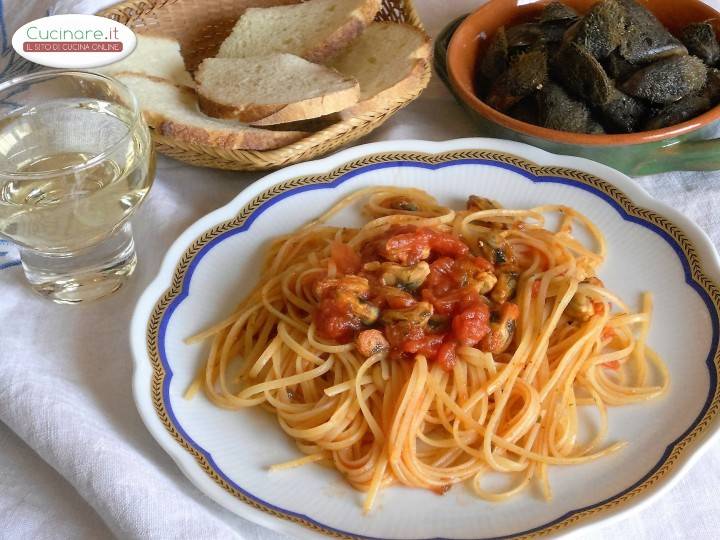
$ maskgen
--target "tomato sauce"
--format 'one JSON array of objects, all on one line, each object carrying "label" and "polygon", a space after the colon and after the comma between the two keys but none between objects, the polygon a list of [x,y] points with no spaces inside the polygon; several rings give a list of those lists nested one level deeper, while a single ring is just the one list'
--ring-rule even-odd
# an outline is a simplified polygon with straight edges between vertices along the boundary
[{"label": "tomato sauce", "polygon": [[[334,241],[331,247],[331,257],[339,273],[359,276],[366,284],[366,290],[356,283],[350,291],[341,281],[333,280],[331,286],[321,284],[319,303],[313,319],[319,336],[343,343],[349,343],[359,331],[369,328],[381,329],[390,347],[390,359],[411,359],[420,353],[449,372],[456,365],[458,346],[477,346],[490,332],[490,302],[479,290],[477,283],[485,274],[494,272],[494,266],[485,258],[472,255],[469,248],[461,238],[453,234],[429,228],[404,225],[392,227],[383,234],[361,246],[357,252],[349,245]],[[369,263],[389,263],[405,268],[416,265],[422,261],[427,262],[430,270],[420,285],[414,288],[401,284],[391,287],[383,284],[380,270],[364,270],[362,265]],[[432,307],[430,319],[420,320],[416,309],[428,304]],[[372,320],[363,320],[360,313],[366,312],[369,304],[377,309],[377,316]],[[380,268],[379,264],[373,264],[370,268]]]}]

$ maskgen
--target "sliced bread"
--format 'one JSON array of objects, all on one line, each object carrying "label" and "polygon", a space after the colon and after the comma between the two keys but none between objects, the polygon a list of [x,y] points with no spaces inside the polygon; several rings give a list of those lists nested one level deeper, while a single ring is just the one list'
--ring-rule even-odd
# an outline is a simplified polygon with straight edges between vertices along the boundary
[{"label": "sliced bread", "polygon": [[177,41],[168,37],[137,34],[137,47],[129,56],[118,62],[96,69],[100,72],[111,75],[118,73],[131,72],[164,79],[174,83],[190,87],[194,87],[194,82],[191,76],[187,71],[180,50],[180,46]]},{"label": "sliced bread", "polygon": [[396,101],[402,101],[405,94],[421,89],[422,78],[430,55],[430,39],[426,34],[410,25],[387,22],[375,22],[370,25],[363,34],[353,41],[347,49],[331,62],[331,66],[343,74],[357,79],[360,85],[359,103],[347,111],[344,116],[353,115],[386,107]]},{"label": "sliced bread", "polygon": [[226,149],[269,150],[285,146],[306,136],[307,132],[297,131],[275,131],[259,129],[243,125],[236,122],[227,122],[208,117],[199,111],[195,92],[188,88],[177,86],[161,79],[129,73],[120,73],[115,76],[128,86],[137,98],[144,117],[150,126],[162,134],[186,142],[220,147]]},{"label": "sliced bread", "polygon": [[284,53],[278,53],[266,56],[247,58],[208,58],[202,62],[196,74],[200,107],[208,115],[220,118],[234,119],[259,125],[268,125],[298,121],[321,116],[342,110],[356,103],[360,92],[356,79],[342,75],[333,69],[309,62],[295,55]]},{"label": "sliced bread", "polygon": [[335,55],[363,31],[366,26],[371,22],[381,6],[381,0],[310,0],[298,4],[260,8],[248,8],[236,23],[230,35],[220,47],[217,57],[245,57],[260,56],[272,53],[291,53],[314,62],[322,63]]}]

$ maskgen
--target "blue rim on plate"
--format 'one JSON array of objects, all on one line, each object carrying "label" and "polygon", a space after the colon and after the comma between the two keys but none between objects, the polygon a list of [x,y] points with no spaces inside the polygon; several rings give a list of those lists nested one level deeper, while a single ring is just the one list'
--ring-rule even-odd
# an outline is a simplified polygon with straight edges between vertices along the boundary
[{"label": "blue rim on plate", "polygon": [[334,188],[356,176],[373,170],[398,167],[413,167],[433,169],[470,164],[477,164],[510,170],[535,183],[557,183],[572,186],[593,194],[612,206],[624,220],[641,225],[659,236],[672,247],[682,265],[686,281],[701,298],[708,310],[712,328],[711,346],[706,361],[710,382],[708,395],[699,414],[683,434],[667,446],[660,460],[639,480],[619,493],[597,503],[570,511],[551,521],[531,529],[495,538],[528,537],[561,531],[599,512],[604,512],[644,492],[672,469],[689,444],[709,428],[719,409],[720,391],[717,386],[720,355],[718,347],[718,332],[720,317],[720,293],[717,287],[703,272],[696,249],[684,233],[670,221],[652,211],[635,206],[625,194],[607,182],[583,171],[553,166],[543,167],[506,153],[478,150],[461,150],[435,154],[396,152],[369,155],[339,167],[325,174],[297,177],[273,186],[251,200],[237,216],[206,231],[186,250],[174,270],[172,284],[156,303],[147,326],[146,343],[153,370],[152,398],[156,413],[172,437],[192,455],[210,477],[225,490],[253,507],[335,537],[375,540],[375,538],[332,528],[308,516],[277,507],[245,490],[219,468],[209,451],[203,448],[188,435],[174,414],[168,389],[173,375],[167,356],[165,342],[167,328],[174,312],[188,295],[194,270],[205,255],[222,241],[248,230],[257,217],[279,201],[309,190]]}]

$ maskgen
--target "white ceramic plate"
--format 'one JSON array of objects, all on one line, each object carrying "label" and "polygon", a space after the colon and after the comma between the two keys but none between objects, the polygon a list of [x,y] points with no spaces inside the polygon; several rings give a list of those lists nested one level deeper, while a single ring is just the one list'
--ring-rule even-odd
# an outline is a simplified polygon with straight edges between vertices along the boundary
[{"label": "white ceramic plate", "polygon": [[[718,258],[706,236],[686,218],[650,197],[622,173],[583,159],[553,155],[522,144],[485,139],[468,139],[437,143],[417,141],[389,142],[356,147],[325,159],[289,167],[253,184],[226,206],[202,218],[181,235],[168,252],[158,276],[141,297],[132,322],[132,346],[135,358],[134,391],[138,409],[149,430],[195,485],[221,505],[254,522],[301,538],[316,538],[328,533],[339,537],[397,539],[474,539],[567,532],[620,514],[647,501],[674,482],[718,429],[717,367],[720,296],[714,284],[720,277]],[[268,240],[298,227],[347,194],[368,185],[420,186],[447,204],[460,205],[471,192],[499,200],[504,206],[521,208],[554,203],[572,206],[589,216],[608,237],[609,255],[600,275],[608,286],[632,304],[646,289],[654,294],[655,316],[648,341],[667,361],[672,379],[669,395],[651,403],[611,409],[609,440],[627,439],[631,445],[615,455],[583,466],[551,468],[552,502],[544,502],[531,490],[505,503],[487,503],[474,498],[464,485],[456,486],[442,498],[427,491],[397,487],[383,491],[371,516],[362,516],[361,497],[332,470],[315,465],[269,474],[268,465],[298,457],[293,443],[284,436],[271,415],[255,409],[233,412],[216,409],[202,395],[189,402],[181,397],[205,352],[206,345],[185,346],[182,340],[226,315],[258,280],[257,262]],[[340,224],[359,220],[350,210],[334,220]]]}]

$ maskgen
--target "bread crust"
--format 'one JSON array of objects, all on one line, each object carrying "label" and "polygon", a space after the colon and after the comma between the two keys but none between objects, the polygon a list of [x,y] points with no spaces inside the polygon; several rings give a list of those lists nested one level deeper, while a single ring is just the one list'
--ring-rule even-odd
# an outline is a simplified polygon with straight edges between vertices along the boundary
[{"label": "bread crust", "polygon": [[343,25],[332,32],[323,42],[312,48],[304,52],[302,56],[311,62],[322,63],[330,60],[340,52],[365,30],[365,29],[374,19],[380,9],[382,4],[382,0],[368,0],[351,14],[350,19]]},{"label": "bread crust", "polygon": [[304,138],[310,133],[298,131],[278,131],[254,129],[253,131],[243,130],[239,128],[224,130],[211,130],[179,123],[169,119],[160,123],[157,130],[161,134],[187,143],[200,144],[234,150],[270,150],[280,148]]},{"label": "bread crust", "polygon": [[371,97],[358,103],[342,112],[342,118],[345,119],[356,116],[359,116],[377,111],[383,111],[396,105],[407,101],[407,95],[413,93],[419,93],[424,88],[423,79],[428,68],[428,60],[417,57],[407,75],[401,80]]},{"label": "bread crust", "polygon": [[[315,118],[343,110],[357,103],[360,95],[359,83],[353,78],[342,74],[330,67],[319,68],[333,73],[347,87],[327,92],[319,96],[312,97],[292,102],[269,103],[235,102],[224,98],[222,94],[208,85],[205,70],[207,65],[204,61],[196,72],[198,100],[200,108],[204,113],[215,118],[232,119],[258,126],[271,125],[293,122]],[[274,57],[268,56],[268,61]]]},{"label": "bread crust", "polygon": [[[235,126],[219,127],[215,129],[210,129],[181,122],[168,117],[164,114],[150,109],[145,109],[141,112],[148,125],[162,135],[167,136],[186,143],[212,146],[230,150],[270,150],[280,148],[308,136],[310,132],[291,130],[284,131],[256,128],[239,124]],[[164,79],[131,72],[123,72],[115,75],[122,82],[124,77],[136,77],[150,80],[157,83],[173,86],[192,100],[197,98],[194,90],[185,86],[178,86]]]},{"label": "bread crust", "polygon": [[262,126],[286,123],[315,118],[343,110],[354,105],[358,102],[360,91],[359,86],[356,82],[352,87],[324,95],[286,104],[246,104],[235,106],[217,102],[203,94],[201,87],[198,93],[198,101],[201,110],[209,116],[225,119],[233,119],[248,123],[255,126]]}]

